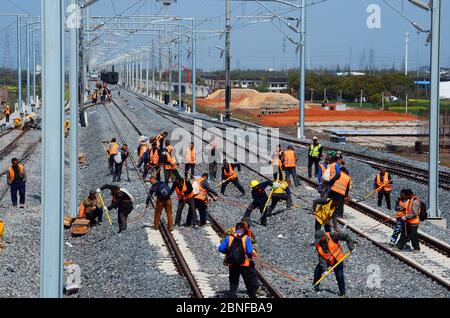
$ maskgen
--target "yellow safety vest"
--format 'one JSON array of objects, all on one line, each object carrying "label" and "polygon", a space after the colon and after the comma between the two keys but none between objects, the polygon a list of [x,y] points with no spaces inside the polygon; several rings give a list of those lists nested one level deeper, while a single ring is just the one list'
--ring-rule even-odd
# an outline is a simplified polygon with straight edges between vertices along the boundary
[{"label": "yellow safety vest", "polygon": [[279,194],[281,193],[285,193],[288,186],[288,183],[285,181],[281,181],[283,182],[279,182],[277,187],[274,191],[273,193],[277,193]]},{"label": "yellow safety vest", "polygon": [[317,146],[311,145],[309,148],[309,156],[314,158],[318,158],[319,157],[319,153],[320,153],[319,151],[320,147],[323,147],[319,144],[317,144]]},{"label": "yellow safety vest", "polygon": [[317,208],[315,216],[317,221],[322,225],[323,224],[328,224],[330,221],[336,209],[336,207],[331,207],[333,201],[329,200],[328,204],[321,205]]}]

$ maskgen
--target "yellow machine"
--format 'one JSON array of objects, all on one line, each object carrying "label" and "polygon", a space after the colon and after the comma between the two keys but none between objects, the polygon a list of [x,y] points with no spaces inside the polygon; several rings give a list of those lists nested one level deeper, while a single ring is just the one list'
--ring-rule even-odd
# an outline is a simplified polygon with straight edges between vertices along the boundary
[{"label": "yellow machine", "polygon": [[1,219],[0,221],[0,250],[4,249],[3,248],[3,243],[4,227],[4,223]]},{"label": "yellow machine", "polygon": [[20,118],[15,118],[13,124],[14,122],[14,127],[18,127],[22,125],[23,124],[23,120]]}]

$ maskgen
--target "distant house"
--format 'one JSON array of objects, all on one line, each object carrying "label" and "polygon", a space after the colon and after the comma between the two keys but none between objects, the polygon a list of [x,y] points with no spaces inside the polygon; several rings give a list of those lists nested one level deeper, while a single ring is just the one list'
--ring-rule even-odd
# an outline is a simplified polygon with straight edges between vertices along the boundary
[{"label": "distant house", "polygon": [[262,85],[262,80],[258,78],[249,78],[245,79],[245,78],[240,80],[240,86],[243,88],[257,88]]},{"label": "distant house", "polygon": [[268,81],[268,86],[269,92],[278,92],[276,93],[286,92],[288,89],[288,79],[286,78],[269,78]]},{"label": "distant house", "polygon": [[337,72],[336,75],[339,76],[365,76],[366,74],[367,73],[359,72],[355,72],[351,71],[353,72]]}]

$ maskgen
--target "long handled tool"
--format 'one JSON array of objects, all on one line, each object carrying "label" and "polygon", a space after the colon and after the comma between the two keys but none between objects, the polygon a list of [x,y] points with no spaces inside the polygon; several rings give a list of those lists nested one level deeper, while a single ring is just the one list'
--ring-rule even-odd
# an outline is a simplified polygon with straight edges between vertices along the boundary
[{"label": "long handled tool", "polygon": [[322,276],[314,285],[315,286],[316,286],[330,274],[331,272],[332,271],[347,258],[351,255],[352,252],[350,252],[344,256],[343,259],[342,259],[333,266],[323,275]]},{"label": "long handled tool", "polygon": [[362,198],[363,199],[356,200],[356,202],[361,202],[366,200],[374,194],[376,193],[384,187],[390,183],[388,182],[381,185],[381,186],[376,189],[375,189],[371,192]]},{"label": "long handled tool", "polygon": [[100,143],[105,152],[108,159],[110,158],[110,156],[108,152],[108,151],[104,145],[104,142],[102,141],[100,141]]},{"label": "long handled tool", "polygon": [[228,178],[225,180],[224,180],[216,185],[214,186],[217,187],[218,187],[227,182],[236,176],[236,174],[234,174]]},{"label": "long handled tool", "polygon": [[107,216],[109,222],[112,227],[112,221],[109,215],[108,210],[104,202],[101,192],[98,192],[99,197],[102,204],[102,206],[104,211]]}]

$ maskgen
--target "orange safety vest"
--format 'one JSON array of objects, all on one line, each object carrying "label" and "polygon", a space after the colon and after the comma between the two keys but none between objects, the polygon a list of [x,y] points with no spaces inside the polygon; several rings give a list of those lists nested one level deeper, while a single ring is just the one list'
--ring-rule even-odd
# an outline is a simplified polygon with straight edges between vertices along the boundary
[{"label": "orange safety vest", "polygon": [[140,144],[139,156],[139,160],[141,160],[143,155],[144,155],[144,154],[148,147],[147,148],[147,144],[143,143]]},{"label": "orange safety vest", "polygon": [[333,162],[332,164],[328,165],[328,167],[330,170],[330,180],[336,176],[336,167],[337,163]]},{"label": "orange safety vest", "polygon": [[175,191],[178,197],[178,200],[180,200],[184,199],[185,202],[194,196],[193,190],[191,193],[190,193],[186,195],[184,194],[187,189],[186,182],[186,180],[184,180],[183,185],[181,191],[178,186],[176,188],[175,186]]},{"label": "orange safety vest", "polygon": [[196,154],[195,149],[188,148],[186,151],[185,160],[186,163],[191,164],[195,164],[196,162]]},{"label": "orange safety vest", "polygon": [[325,172],[327,168],[326,168],[324,163],[319,163],[319,166],[322,171],[322,177]]},{"label": "orange safety vest", "polygon": [[278,151],[280,152],[275,152],[272,159],[272,166],[276,167],[280,167],[282,164],[281,159],[282,151]]},{"label": "orange safety vest", "polygon": [[406,215],[406,211],[407,207],[409,204],[409,200],[406,200],[404,203],[400,201],[399,204],[401,208],[401,210],[396,212],[396,216],[394,217],[398,218],[401,218]]},{"label": "orange safety vest", "polygon": [[[383,181],[381,181],[381,177],[380,174],[377,174],[377,178],[376,182],[378,187],[379,188],[377,192],[381,192],[384,188],[384,191],[388,192],[392,191],[392,187],[391,184],[387,183],[389,182],[388,175],[388,173],[386,172],[383,178]],[[383,184],[387,184],[381,188],[380,188]]]},{"label": "orange safety vest", "polygon": [[[9,180],[12,182],[14,180],[15,176],[15,172],[12,166],[9,166],[8,170],[9,174]],[[23,176],[25,173],[25,169],[23,164],[19,164],[19,174]]]},{"label": "orange safety vest", "polygon": [[327,253],[324,251],[320,244],[320,242],[316,244],[316,249],[320,256],[324,258],[329,266],[332,266],[343,259],[345,255],[339,243],[334,242],[330,234],[331,233],[326,232],[325,237],[328,249],[329,252]]},{"label": "orange safety vest", "polygon": [[[245,259],[244,263],[239,266],[245,267],[249,267],[250,265],[250,261],[248,257],[246,249],[246,245],[247,235],[245,235],[241,237],[242,242],[245,255]],[[233,242],[236,237],[233,235],[230,235],[229,237],[228,248],[229,250]]]},{"label": "orange safety vest", "polygon": [[108,150],[110,156],[112,155],[116,155],[118,151],[119,147],[119,145],[118,144],[113,142],[114,143],[110,143]]},{"label": "orange safety vest", "polygon": [[11,109],[9,105],[7,107],[6,105],[5,111],[5,115],[10,115],[11,113]]},{"label": "orange safety vest", "polygon": [[291,168],[296,167],[296,154],[294,150],[287,149],[289,150],[284,151],[284,164],[285,168]]},{"label": "orange safety vest", "polygon": [[224,174],[225,180],[229,179],[229,181],[233,181],[233,180],[237,179],[238,175],[237,174],[230,163],[228,163],[228,173],[227,170],[224,166]]},{"label": "orange safety vest", "polygon": [[166,146],[167,150],[166,154],[167,156],[167,162],[171,163],[169,164],[164,165],[164,169],[169,170],[175,170],[176,168],[176,161],[175,157],[172,156],[173,147],[170,144],[167,148]]},{"label": "orange safety vest", "polygon": [[332,187],[331,186],[331,191],[333,191],[345,197],[347,188],[348,187],[351,181],[351,178],[346,174],[342,172],[341,173],[340,178],[336,180]]},{"label": "orange safety vest", "polygon": [[83,202],[80,203],[79,212],[79,218],[82,219],[86,218],[86,208],[83,203]]},{"label": "orange safety vest", "polygon": [[[406,215],[411,214],[412,214],[412,207],[415,200],[415,199],[420,200],[414,196],[409,200],[407,207],[406,205]],[[420,223],[420,217],[419,217],[421,210],[420,212],[420,207],[417,215],[416,218],[410,219],[406,221],[408,223],[412,225],[419,225]]]},{"label": "orange safety vest", "polygon": [[207,189],[203,188],[201,184],[207,178],[200,178],[196,180],[195,179],[193,186],[198,187],[199,191],[199,193],[194,196],[194,198],[202,201],[207,204],[208,202],[208,193]]},{"label": "orange safety vest", "polygon": [[153,165],[157,165],[159,162],[159,156],[158,149],[150,149],[150,164]]}]

